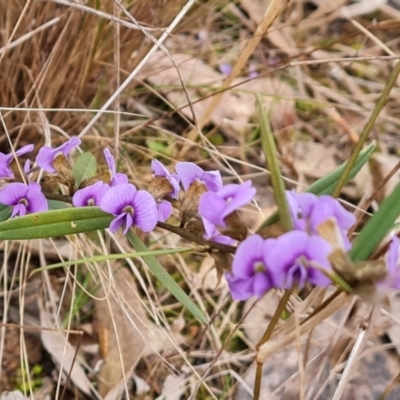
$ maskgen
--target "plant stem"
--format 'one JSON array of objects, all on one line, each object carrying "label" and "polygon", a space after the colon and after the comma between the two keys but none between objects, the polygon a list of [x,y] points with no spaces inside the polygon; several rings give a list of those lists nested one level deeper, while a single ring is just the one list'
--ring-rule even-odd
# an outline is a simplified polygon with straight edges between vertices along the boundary
[{"label": "plant stem", "polygon": [[[269,339],[282,314],[291,295],[294,289],[286,290],[286,291],[282,297],[274,314],[264,334],[260,340],[257,345],[257,349]],[[262,371],[263,363],[257,362],[256,373],[254,387],[254,391],[253,400],[259,400],[260,396],[262,375]]]}]

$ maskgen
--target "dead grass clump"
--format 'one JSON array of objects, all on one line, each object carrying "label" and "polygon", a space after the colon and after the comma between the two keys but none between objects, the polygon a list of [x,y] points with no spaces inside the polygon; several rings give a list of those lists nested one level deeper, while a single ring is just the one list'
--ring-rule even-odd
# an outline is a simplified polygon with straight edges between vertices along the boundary
[{"label": "dead grass clump", "polygon": [[[113,83],[115,79],[113,32],[116,24],[110,20],[113,16],[113,2],[91,0],[85,4],[86,10],[82,10],[79,5],[64,6],[55,2],[33,2],[1,0],[0,33],[0,104],[8,107],[51,108],[57,110],[44,114],[50,123],[71,134],[76,134],[88,118],[84,113],[60,111],[65,108],[95,108],[100,106],[113,90]],[[128,6],[128,10],[142,26],[152,27],[152,35],[156,37],[160,35],[161,29],[174,17],[184,1],[176,0],[166,2],[161,0],[150,0],[145,2],[135,1]],[[131,27],[119,25],[120,71],[130,70],[146,52],[149,41],[139,29],[132,29],[132,23],[116,5],[115,16],[129,23]],[[28,134],[34,138],[42,129],[42,121],[35,112],[7,112],[6,125],[25,137]]]}]

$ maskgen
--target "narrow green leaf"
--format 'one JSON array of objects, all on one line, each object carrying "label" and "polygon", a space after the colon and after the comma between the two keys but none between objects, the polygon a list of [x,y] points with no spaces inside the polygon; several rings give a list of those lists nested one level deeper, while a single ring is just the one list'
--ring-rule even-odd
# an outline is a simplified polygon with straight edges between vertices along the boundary
[{"label": "narrow green leaf", "polygon": [[[181,302],[183,306],[187,308],[194,316],[207,325],[209,324],[203,312],[199,309],[182,289],[174,280],[162,266],[154,256],[143,256],[143,259],[157,278],[170,292],[177,300]],[[135,250],[141,252],[145,252],[150,251],[137,235],[130,230],[127,235],[127,237],[130,243]]]},{"label": "narrow green leaf", "polygon": [[97,167],[97,163],[96,159],[92,154],[88,152],[83,152],[85,153],[80,154],[76,160],[72,169],[75,179],[76,185],[79,186],[81,182],[96,175]]},{"label": "narrow green leaf", "polygon": [[392,193],[384,200],[379,209],[367,222],[355,240],[352,248],[349,254],[353,261],[360,261],[367,260],[368,258],[377,247],[388,232],[394,225],[396,220],[400,214],[400,184],[398,184]]},{"label": "narrow green leaf", "polygon": [[[346,167],[347,163],[346,162],[332,172],[321,178],[312,184],[306,191],[317,195],[328,194],[332,194],[339,179]],[[372,154],[374,153],[376,146],[374,141],[361,151],[347,179],[346,183],[355,177],[361,169],[367,162]]]},{"label": "narrow green leaf", "polygon": [[68,208],[71,208],[71,204],[66,203],[62,201],[57,200],[47,199],[49,210],[56,210]]},{"label": "narrow green leaf", "polygon": [[[319,179],[309,186],[305,191],[306,192],[313,193],[319,196],[325,194],[332,194],[335,188],[336,184],[345,168],[346,162],[336,169],[325,176]],[[371,143],[371,144],[361,151],[357,160],[349,175],[348,180],[349,181],[354,178],[365,164],[366,164],[370,157],[374,152],[376,147],[375,143]],[[259,229],[260,230],[265,227],[279,221],[279,216],[277,212],[273,214],[263,222]]]},{"label": "narrow green leaf", "polygon": [[275,142],[269,123],[267,116],[265,112],[261,95],[257,93],[256,96],[257,108],[262,142],[262,146],[265,156],[267,164],[271,174],[271,179],[275,201],[278,207],[278,213],[282,226],[285,231],[290,231],[293,226],[292,221],[287,202],[285,192],[285,186],[279,166]]},{"label": "narrow green leaf", "polygon": [[54,269],[67,266],[74,265],[83,264],[93,262],[102,262],[102,261],[119,259],[136,258],[150,256],[164,255],[169,254],[185,253],[193,250],[193,248],[187,247],[186,248],[168,249],[160,250],[156,250],[130,253],[116,254],[103,255],[99,256],[87,257],[83,259],[79,259],[66,261],[49,265],[44,267],[33,270],[32,274],[46,270]]},{"label": "narrow green leaf", "polygon": [[5,205],[0,203],[0,222],[7,220],[11,215],[12,211],[12,207],[10,206]]},{"label": "narrow green leaf", "polygon": [[13,218],[0,223],[0,240],[18,240],[44,238],[61,236],[97,230],[107,228],[114,217],[101,211],[98,207],[90,207],[72,208],[55,210]]}]

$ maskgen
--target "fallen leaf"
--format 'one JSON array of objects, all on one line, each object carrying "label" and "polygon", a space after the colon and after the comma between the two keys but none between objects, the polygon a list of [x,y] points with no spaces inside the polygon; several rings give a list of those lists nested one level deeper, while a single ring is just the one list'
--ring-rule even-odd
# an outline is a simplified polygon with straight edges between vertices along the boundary
[{"label": "fallen leaf", "polygon": [[[254,93],[262,93],[264,101],[265,110],[271,114],[270,120],[273,129],[282,129],[293,124],[295,116],[294,101],[294,89],[278,79],[267,76],[248,81],[244,78],[238,78],[234,80],[233,85],[240,85],[233,89],[225,92],[217,107],[216,106],[211,115],[211,121],[227,134],[234,134],[241,133],[245,130],[251,119],[256,113]],[[147,80],[159,90],[164,93],[170,102],[177,108],[187,105],[188,101],[187,95],[192,103],[220,88],[225,76],[202,61],[186,54],[175,54],[171,56],[178,68],[182,79],[185,84],[187,96],[184,91],[177,71],[170,58],[160,51],[155,54],[142,70],[138,78]],[[212,99],[210,97],[192,104],[196,120],[201,119]],[[191,107],[186,107],[181,111],[186,117],[193,118]]]},{"label": "fallen leaf", "polygon": [[[86,376],[84,369],[79,364],[76,357],[76,351],[68,341],[66,337],[61,331],[49,330],[41,330],[40,333],[42,343],[46,350],[50,355],[57,367],[62,369],[67,377],[69,373],[69,378],[77,388],[85,394],[90,395],[94,388]],[[41,327],[53,329],[55,325],[50,313],[44,306],[42,296],[38,296],[38,304]]]},{"label": "fallen leaf", "polygon": [[[104,359],[99,374],[99,392],[103,397],[123,380],[123,375],[131,375],[144,350],[149,328],[148,320],[138,295],[136,285],[132,276],[127,269],[119,267],[114,263],[110,263],[112,271],[113,282],[111,288],[107,294],[101,284],[94,295],[98,298],[104,298],[104,300],[95,300],[95,307],[101,353]],[[125,385],[120,385],[122,391]]]}]

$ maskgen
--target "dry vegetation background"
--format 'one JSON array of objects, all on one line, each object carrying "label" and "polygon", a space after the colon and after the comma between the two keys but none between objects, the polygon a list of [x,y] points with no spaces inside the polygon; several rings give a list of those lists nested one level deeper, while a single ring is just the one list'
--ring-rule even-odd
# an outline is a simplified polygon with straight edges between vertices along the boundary
[{"label": "dry vegetation background", "polygon": [[[279,147],[281,166],[290,188],[300,189],[347,160],[361,130],[372,111],[400,51],[400,9],[398,1],[335,1],[315,0],[271,1],[278,5],[277,18],[266,34],[259,35],[269,0],[224,0],[50,1],[0,0],[0,151],[8,153],[11,147],[34,143],[36,152],[44,143],[58,145],[70,136],[81,135],[84,150],[94,152],[103,166],[102,149],[107,146],[115,150],[121,171],[127,172],[133,182],[144,189],[151,178],[149,164],[156,157],[172,168],[176,161],[193,161],[207,169],[220,169],[227,183],[252,178],[258,188],[257,202],[242,212],[252,230],[274,209],[259,138],[254,93],[262,94]],[[269,295],[260,301],[232,302],[224,280],[218,285],[212,259],[202,254],[165,256],[158,259],[213,322],[208,329],[195,320],[154,278],[143,263],[136,261],[94,263],[76,268],[51,270],[30,276],[32,270],[58,261],[131,250],[123,237],[92,235],[49,240],[1,243],[1,274],[0,387],[1,399],[25,398],[5,391],[21,390],[30,399],[116,399],[123,396],[135,399],[251,399],[255,346],[276,306],[278,294]],[[337,313],[287,349],[276,351],[265,364],[262,399],[332,399],[346,362],[371,308],[353,298]],[[377,311],[345,384],[342,399],[377,399],[386,388],[392,389],[386,399],[400,399],[400,390],[394,384],[399,368],[399,305],[395,298],[391,309]],[[370,194],[399,161],[400,89],[399,81],[372,131],[379,150],[370,166],[341,193],[354,207]],[[152,249],[174,248],[186,243],[177,236],[158,230],[146,239]],[[293,297],[290,311],[301,314],[306,309],[302,298]],[[243,64],[231,83],[224,83],[227,66],[233,67]],[[320,301],[320,293],[310,293],[307,305]],[[389,183],[371,209],[394,187]],[[218,103],[214,100],[220,88],[228,88]]]}]

